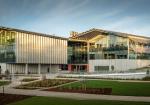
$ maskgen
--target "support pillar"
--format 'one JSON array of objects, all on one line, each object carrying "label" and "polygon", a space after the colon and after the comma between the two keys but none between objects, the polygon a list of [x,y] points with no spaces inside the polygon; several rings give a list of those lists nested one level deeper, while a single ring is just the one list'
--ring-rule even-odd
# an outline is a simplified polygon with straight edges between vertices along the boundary
[{"label": "support pillar", "polygon": [[38,64],[38,73],[40,76],[41,72],[41,64]]},{"label": "support pillar", "polygon": [[27,76],[28,72],[28,64],[25,64],[25,73]]},{"label": "support pillar", "polygon": [[71,73],[72,69],[71,64],[68,64],[68,71],[70,71]]},{"label": "support pillar", "polygon": [[12,74],[11,81],[14,81],[15,74],[14,70],[14,66],[15,65],[11,64],[11,74],[12,72],[11,76]]}]

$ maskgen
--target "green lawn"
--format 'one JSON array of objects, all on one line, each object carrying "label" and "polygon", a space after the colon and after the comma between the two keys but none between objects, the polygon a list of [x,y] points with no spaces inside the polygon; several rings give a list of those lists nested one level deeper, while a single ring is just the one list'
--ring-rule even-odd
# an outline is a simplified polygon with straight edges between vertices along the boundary
[{"label": "green lawn", "polygon": [[[134,82],[125,82],[113,81],[97,80],[86,80],[85,85],[86,83],[86,87],[99,88],[112,88],[112,94],[115,95],[135,96],[150,96],[150,83]],[[67,88],[74,87],[79,87],[81,86],[81,82],[78,82],[70,84],[63,86],[65,87],[69,87]]]},{"label": "green lawn", "polygon": [[33,98],[29,98],[12,104],[8,104],[11,105],[150,105],[150,103],[146,102],[130,102],[116,101],[96,100],[77,100],[69,99],[59,98],[43,97],[31,97]]},{"label": "green lawn", "polygon": [[9,84],[9,82],[4,81],[0,81],[0,86]]}]

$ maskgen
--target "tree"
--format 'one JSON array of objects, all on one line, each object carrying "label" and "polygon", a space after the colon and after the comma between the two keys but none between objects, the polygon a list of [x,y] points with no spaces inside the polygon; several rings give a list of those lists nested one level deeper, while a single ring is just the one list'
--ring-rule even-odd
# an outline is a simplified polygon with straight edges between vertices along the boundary
[{"label": "tree", "polygon": [[147,76],[150,76],[150,71],[148,69],[146,72]]}]

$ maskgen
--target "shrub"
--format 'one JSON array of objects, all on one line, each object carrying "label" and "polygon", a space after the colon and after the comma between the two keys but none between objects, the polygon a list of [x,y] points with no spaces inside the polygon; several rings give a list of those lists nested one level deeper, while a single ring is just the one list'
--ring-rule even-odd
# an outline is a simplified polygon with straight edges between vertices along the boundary
[{"label": "shrub", "polygon": [[150,76],[147,76],[143,78],[141,79],[145,81],[150,81]]},{"label": "shrub", "polygon": [[20,81],[24,82],[28,82],[38,80],[35,78],[25,78]]}]

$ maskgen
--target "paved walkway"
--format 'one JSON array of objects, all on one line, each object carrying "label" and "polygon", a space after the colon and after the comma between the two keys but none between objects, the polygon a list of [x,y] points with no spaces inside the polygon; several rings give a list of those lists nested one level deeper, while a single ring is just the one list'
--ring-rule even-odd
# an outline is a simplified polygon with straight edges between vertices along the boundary
[{"label": "paved walkway", "polygon": [[[67,98],[81,100],[111,100],[126,101],[137,101],[146,102],[150,102],[150,97],[146,97],[132,96],[123,96],[107,95],[101,95],[89,94],[73,93],[56,92],[50,92],[38,90],[29,90],[17,89],[11,88],[19,84],[19,82],[13,82],[13,83],[7,86],[5,86],[5,93],[16,94],[28,95],[35,96],[45,96],[52,97]],[[2,93],[2,87],[0,87],[0,93]]]}]

